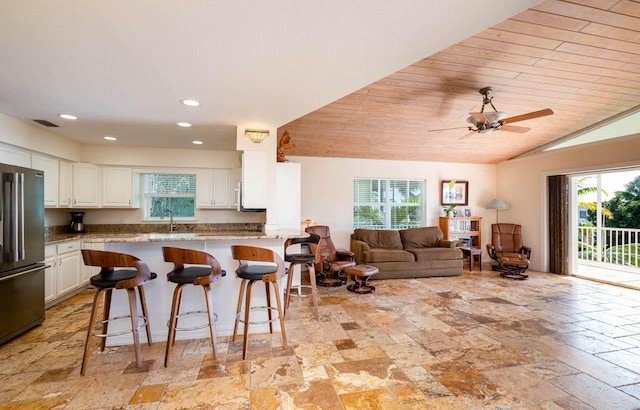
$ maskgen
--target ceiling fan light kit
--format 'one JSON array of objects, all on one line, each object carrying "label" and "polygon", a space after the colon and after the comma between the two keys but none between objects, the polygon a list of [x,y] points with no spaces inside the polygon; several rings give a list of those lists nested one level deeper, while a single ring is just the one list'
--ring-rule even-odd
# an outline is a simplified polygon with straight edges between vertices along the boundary
[{"label": "ceiling fan light kit", "polygon": [[[485,87],[479,90],[483,98],[483,104],[480,112],[469,113],[469,116],[466,121],[472,125],[467,129],[471,132],[461,138],[466,138],[476,133],[485,134],[501,130],[512,132],[521,133],[527,132],[531,128],[512,126],[506,126],[504,124],[531,119],[553,114],[552,109],[545,109],[508,118],[507,113],[498,111],[492,102],[493,97],[490,95],[492,91],[492,87]],[[484,112],[486,105],[490,105],[493,111]]]}]

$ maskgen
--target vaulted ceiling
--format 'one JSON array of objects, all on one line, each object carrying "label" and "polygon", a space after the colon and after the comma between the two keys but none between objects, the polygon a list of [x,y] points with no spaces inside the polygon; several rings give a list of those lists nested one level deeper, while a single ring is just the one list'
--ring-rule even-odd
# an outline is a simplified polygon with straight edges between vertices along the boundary
[{"label": "vaulted ceiling", "polygon": [[[475,0],[441,1],[402,1],[391,6],[384,0],[361,2],[286,0],[276,5],[255,0],[240,2],[125,0],[97,1],[37,0],[3,3],[0,9],[0,113],[31,123],[33,119],[44,119],[60,126],[49,130],[85,144],[107,144],[103,136],[117,136],[116,144],[193,149],[192,140],[203,140],[202,149],[235,149],[236,126],[278,127],[278,138],[287,130],[295,147],[288,149],[286,155],[487,163],[497,163],[556,141],[591,125],[640,107],[640,2],[632,0],[485,0],[480,7]],[[482,97],[477,90],[491,85],[494,106],[512,116],[550,107],[556,114],[513,124],[532,129],[524,134],[502,131],[468,136],[466,117],[481,109]],[[201,107],[191,108],[179,104],[186,97],[202,101]],[[60,112],[78,115],[77,122],[57,118]],[[187,120],[193,127],[181,130],[174,123]]]},{"label": "vaulted ceiling", "polygon": [[[531,151],[622,113],[640,109],[640,2],[611,0],[569,1],[547,0],[334,102],[280,127],[280,134],[287,130],[295,147],[287,151],[288,155],[489,163],[497,163]],[[483,100],[478,90],[492,86],[493,103],[497,109],[514,116],[550,107],[555,114],[513,124],[532,128],[524,134],[502,131],[469,136],[467,118],[470,112],[480,112]],[[640,116],[635,115],[633,132],[640,133]]]}]

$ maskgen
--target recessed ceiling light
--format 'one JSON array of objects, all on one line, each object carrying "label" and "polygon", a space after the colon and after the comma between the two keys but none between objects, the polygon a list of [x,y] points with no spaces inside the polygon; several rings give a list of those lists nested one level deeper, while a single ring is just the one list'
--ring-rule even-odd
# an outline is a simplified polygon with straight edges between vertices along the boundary
[{"label": "recessed ceiling light", "polygon": [[191,142],[194,144],[197,145],[201,145],[204,143],[201,141],[195,140]]},{"label": "recessed ceiling light", "polygon": [[192,124],[185,122],[178,122],[177,125],[181,127],[191,127],[192,125]]},{"label": "recessed ceiling light", "polygon": [[110,136],[105,136],[104,139],[107,140],[112,141],[116,141],[117,139],[116,137]]},{"label": "recessed ceiling light", "polygon": [[59,117],[66,119],[73,120],[77,120],[77,117],[73,115],[67,114],[59,114]]},{"label": "recessed ceiling light", "polygon": [[200,102],[197,101],[192,99],[185,99],[181,101],[183,104],[191,107],[196,107],[200,105]]}]

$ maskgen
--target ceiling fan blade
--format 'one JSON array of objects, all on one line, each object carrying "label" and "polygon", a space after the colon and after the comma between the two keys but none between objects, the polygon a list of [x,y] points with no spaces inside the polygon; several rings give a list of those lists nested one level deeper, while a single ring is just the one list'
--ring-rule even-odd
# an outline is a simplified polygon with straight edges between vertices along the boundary
[{"label": "ceiling fan blade", "polygon": [[501,121],[505,124],[526,120],[540,117],[555,114],[551,109],[544,109],[537,111],[533,112],[516,116],[510,117]]},{"label": "ceiling fan blade", "polygon": [[504,124],[500,128],[501,131],[505,131],[519,133],[524,133],[528,132],[531,128],[518,126],[508,125]]},{"label": "ceiling fan blade", "polygon": [[476,131],[470,131],[470,132],[459,138],[459,140],[467,139],[468,138],[472,136],[478,132]]}]

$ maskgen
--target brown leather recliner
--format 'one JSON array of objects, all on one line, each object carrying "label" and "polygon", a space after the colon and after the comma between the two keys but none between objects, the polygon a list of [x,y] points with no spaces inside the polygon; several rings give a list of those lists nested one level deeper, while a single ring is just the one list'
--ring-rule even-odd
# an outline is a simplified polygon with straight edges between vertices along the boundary
[{"label": "brown leather recliner", "polygon": [[[318,285],[329,286],[339,286],[346,283],[346,279],[342,271],[346,268],[357,265],[354,259],[354,253],[348,250],[342,249],[336,249],[331,239],[329,226],[311,226],[304,229],[308,233],[318,234],[322,239],[320,245],[320,262],[315,265],[316,272],[320,275],[317,281]],[[316,250],[310,243],[310,249],[313,254]]]},{"label": "brown leather recliner", "polygon": [[524,274],[529,265],[531,251],[530,247],[523,245],[523,241],[521,231],[521,225],[508,223],[491,224],[491,243],[486,245],[489,256],[498,263],[493,265],[493,269],[500,272],[502,276],[517,279],[526,279],[528,276]]}]

